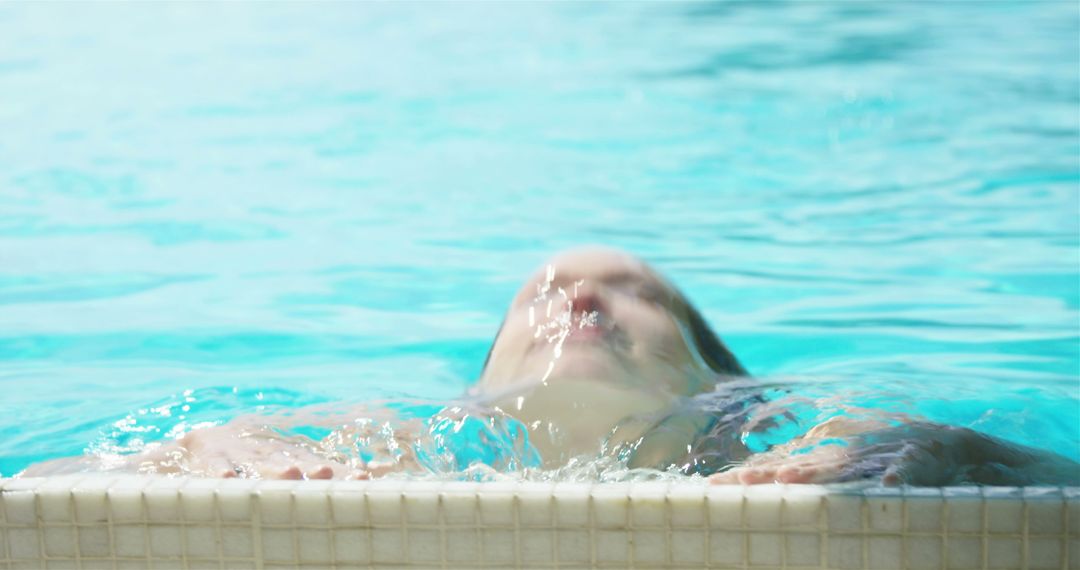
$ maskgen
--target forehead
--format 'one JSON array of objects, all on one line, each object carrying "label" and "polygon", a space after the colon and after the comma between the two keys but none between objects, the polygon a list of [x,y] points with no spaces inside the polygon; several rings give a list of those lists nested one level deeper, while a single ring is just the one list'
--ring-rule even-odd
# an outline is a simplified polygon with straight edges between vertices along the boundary
[{"label": "forehead", "polygon": [[554,257],[534,272],[522,290],[529,290],[537,284],[550,280],[561,282],[582,280],[591,281],[613,281],[636,280],[670,289],[672,288],[644,262],[637,258],[622,251],[594,248],[564,252]]}]

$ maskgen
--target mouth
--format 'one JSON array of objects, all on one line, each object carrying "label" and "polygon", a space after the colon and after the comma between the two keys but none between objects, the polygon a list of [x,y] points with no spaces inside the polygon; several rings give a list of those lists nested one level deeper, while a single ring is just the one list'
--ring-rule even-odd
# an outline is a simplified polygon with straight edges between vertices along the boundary
[{"label": "mouth", "polygon": [[585,324],[571,329],[566,339],[567,342],[595,342],[607,340],[610,334],[606,328],[596,325]]}]

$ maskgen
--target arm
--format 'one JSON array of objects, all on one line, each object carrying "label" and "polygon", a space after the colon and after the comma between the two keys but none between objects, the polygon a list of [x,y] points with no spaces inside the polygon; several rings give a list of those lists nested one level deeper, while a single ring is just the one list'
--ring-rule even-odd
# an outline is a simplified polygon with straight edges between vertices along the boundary
[{"label": "arm", "polygon": [[911,420],[894,426],[877,421],[834,418],[816,426],[803,436],[790,443],[756,455],[739,467],[710,477],[713,483],[829,483],[875,479],[887,485],[940,486],[962,484],[998,485],[1076,485],[1080,480],[1080,464],[1054,453],[1007,442],[969,429]]}]

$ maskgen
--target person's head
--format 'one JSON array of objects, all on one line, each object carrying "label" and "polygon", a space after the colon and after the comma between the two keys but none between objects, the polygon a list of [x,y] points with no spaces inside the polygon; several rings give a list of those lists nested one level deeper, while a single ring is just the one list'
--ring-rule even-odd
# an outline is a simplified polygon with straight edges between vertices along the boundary
[{"label": "person's head", "polygon": [[642,261],[622,251],[592,247],[560,253],[528,280],[516,295],[489,352],[477,389],[482,391],[523,383],[569,379],[588,379],[623,383],[635,387],[687,395],[709,387],[720,377],[747,374],[738,361],[713,332],[698,311],[674,287]]}]

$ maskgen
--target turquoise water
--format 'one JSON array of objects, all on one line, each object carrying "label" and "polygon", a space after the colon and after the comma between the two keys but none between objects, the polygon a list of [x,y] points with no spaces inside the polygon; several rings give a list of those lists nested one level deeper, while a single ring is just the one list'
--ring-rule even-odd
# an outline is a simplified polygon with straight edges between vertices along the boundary
[{"label": "turquoise water", "polygon": [[11,475],[32,462],[139,439],[160,439],[246,411],[342,401],[455,397],[476,377],[505,306],[525,276],[552,252],[580,243],[602,243],[628,249],[653,262],[687,293],[754,374],[806,398],[908,411],[1080,458],[1080,14],[1074,1],[902,3],[730,1],[711,4],[518,4],[0,5],[0,473]]}]

